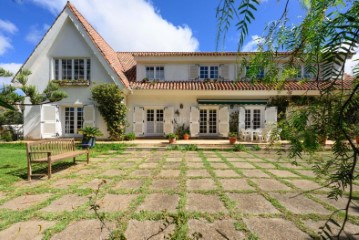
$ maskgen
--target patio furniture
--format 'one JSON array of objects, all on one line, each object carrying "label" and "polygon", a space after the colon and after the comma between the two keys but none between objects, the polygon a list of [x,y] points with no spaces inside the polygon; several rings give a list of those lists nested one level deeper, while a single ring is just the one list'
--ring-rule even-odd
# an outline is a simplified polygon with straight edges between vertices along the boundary
[{"label": "patio furniture", "polygon": [[75,143],[74,139],[54,139],[52,140],[45,140],[27,143],[27,149],[28,171],[28,180],[31,181],[31,177],[37,175],[47,175],[45,174],[32,174],[32,168],[31,163],[43,163],[48,164],[48,172],[47,174],[49,179],[51,178],[52,170],[52,163],[62,160],[73,158],[74,164],[77,156],[85,154],[87,155],[87,163],[89,163],[89,146],[87,145],[86,149],[82,150],[76,150]]},{"label": "patio furniture", "polygon": [[240,129],[239,135],[239,139],[242,141],[245,141],[251,139],[251,131],[247,131],[250,129],[242,129],[244,128]]}]

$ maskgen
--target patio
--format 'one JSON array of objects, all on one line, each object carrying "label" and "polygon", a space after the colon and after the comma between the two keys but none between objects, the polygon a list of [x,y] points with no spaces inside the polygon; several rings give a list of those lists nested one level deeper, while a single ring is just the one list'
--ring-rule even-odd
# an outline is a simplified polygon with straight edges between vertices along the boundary
[{"label": "patio", "polygon": [[[330,202],[326,198],[327,188],[321,188],[321,183],[314,176],[306,162],[301,159],[296,167],[284,156],[262,152],[198,151],[194,152],[152,150],[128,150],[119,155],[102,155],[92,159],[89,165],[79,164],[53,174],[53,179],[28,182],[17,182],[11,190],[0,194],[0,239],[97,239],[111,236],[118,237],[122,234],[128,239],[161,239],[168,237],[175,239],[183,239],[187,237],[194,239],[241,239],[245,238],[274,239],[308,239],[317,237],[318,229],[335,209],[342,208],[345,204],[345,199]],[[354,234],[359,224],[358,201],[351,210],[353,216],[346,230],[348,234]],[[101,230],[101,222],[93,210],[89,210],[95,201],[99,206],[99,215],[107,227]],[[166,140],[137,140],[136,144],[159,144]],[[227,140],[205,140],[210,144],[228,144]],[[359,185],[357,181],[354,190],[358,195]],[[329,152],[323,152],[321,156],[326,157]],[[318,189],[312,192],[304,192],[311,189]],[[98,194],[95,191],[101,183]],[[190,144],[196,144],[195,139]],[[88,200],[92,196],[93,202]]]}]

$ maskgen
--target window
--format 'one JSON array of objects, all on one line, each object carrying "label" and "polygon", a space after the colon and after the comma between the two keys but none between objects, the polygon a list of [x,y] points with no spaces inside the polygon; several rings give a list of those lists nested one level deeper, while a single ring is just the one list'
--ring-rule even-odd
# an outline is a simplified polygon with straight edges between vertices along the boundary
[{"label": "window", "polygon": [[83,58],[83,59],[79,58],[81,59],[55,59],[54,62],[54,79],[57,80],[90,80],[91,66],[91,61],[92,60]]},{"label": "window", "polygon": [[304,68],[304,78],[308,79],[312,79],[314,76],[312,72],[310,72],[310,70],[306,68]]},{"label": "window", "polygon": [[302,77],[302,67],[301,66],[297,66],[296,68],[295,66],[296,72],[295,78],[297,79],[301,79]]},{"label": "window", "polygon": [[[262,67],[258,67],[256,70],[255,68],[256,72],[256,79],[263,79],[265,74],[264,73],[264,69]],[[250,66],[246,66],[246,76],[247,78],[251,78],[253,77],[253,73],[251,73],[251,69]]]},{"label": "window", "polygon": [[64,133],[67,134],[77,134],[78,130],[82,128],[83,126],[83,108],[81,107],[66,107],[65,110],[65,126]]},{"label": "window", "polygon": [[146,68],[146,77],[151,80],[157,79],[160,80],[164,80],[164,67],[162,66],[149,66],[147,67]]},{"label": "window", "polygon": [[219,71],[218,66],[200,66],[200,75],[199,73],[200,79],[217,79],[219,76]]}]

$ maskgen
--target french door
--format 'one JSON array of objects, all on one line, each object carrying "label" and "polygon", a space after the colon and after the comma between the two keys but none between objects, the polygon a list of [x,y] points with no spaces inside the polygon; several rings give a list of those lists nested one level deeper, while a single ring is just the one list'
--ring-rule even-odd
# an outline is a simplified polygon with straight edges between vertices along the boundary
[{"label": "french door", "polygon": [[251,128],[252,129],[262,128],[261,127],[261,109],[245,109],[245,129]]},{"label": "french door", "polygon": [[146,134],[149,135],[163,135],[163,126],[164,110],[162,109],[147,109],[146,112]]},{"label": "french door", "polygon": [[213,134],[217,134],[217,110],[215,109],[200,109],[200,129],[199,133],[202,134],[206,134],[210,135]]},{"label": "french door", "polygon": [[65,115],[64,134],[78,134],[78,130],[80,130],[83,126],[83,108],[81,107],[65,107],[64,111]]}]

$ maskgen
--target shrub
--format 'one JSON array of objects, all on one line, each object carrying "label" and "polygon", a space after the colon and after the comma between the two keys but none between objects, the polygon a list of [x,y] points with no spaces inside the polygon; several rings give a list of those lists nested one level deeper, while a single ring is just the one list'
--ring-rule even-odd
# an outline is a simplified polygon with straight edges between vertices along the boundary
[{"label": "shrub", "polygon": [[193,144],[187,144],[185,145],[170,145],[166,148],[169,150],[188,151],[198,151],[199,149],[197,145]]},{"label": "shrub", "polygon": [[101,136],[103,135],[100,130],[96,127],[93,127],[87,126],[83,128],[78,131],[81,134],[86,138],[96,137],[97,136]]},{"label": "shrub", "polygon": [[117,85],[113,84],[100,84],[92,89],[92,96],[94,100],[98,103],[98,108],[107,125],[107,129],[112,140],[118,140],[123,139],[125,130],[127,123],[126,119],[127,109],[126,105],[123,103],[124,97],[120,89]]},{"label": "shrub", "polygon": [[240,151],[245,151],[246,149],[246,147],[244,145],[240,144],[234,144],[233,147],[233,151],[239,152]]},{"label": "shrub", "polygon": [[166,135],[167,140],[168,139],[172,139],[177,138],[177,135],[174,133],[170,133]]},{"label": "shrub", "polygon": [[261,147],[258,145],[253,145],[252,148],[252,150],[257,151],[261,150]]},{"label": "shrub", "polygon": [[235,132],[230,132],[228,135],[228,137],[237,137],[237,133]]},{"label": "shrub", "polygon": [[1,133],[1,140],[8,142],[13,141],[13,136],[11,132],[12,131],[6,130],[5,131]]},{"label": "shrub", "polygon": [[124,140],[129,141],[135,140],[136,138],[136,137],[135,133],[131,132],[129,133],[128,133],[124,136]]}]

